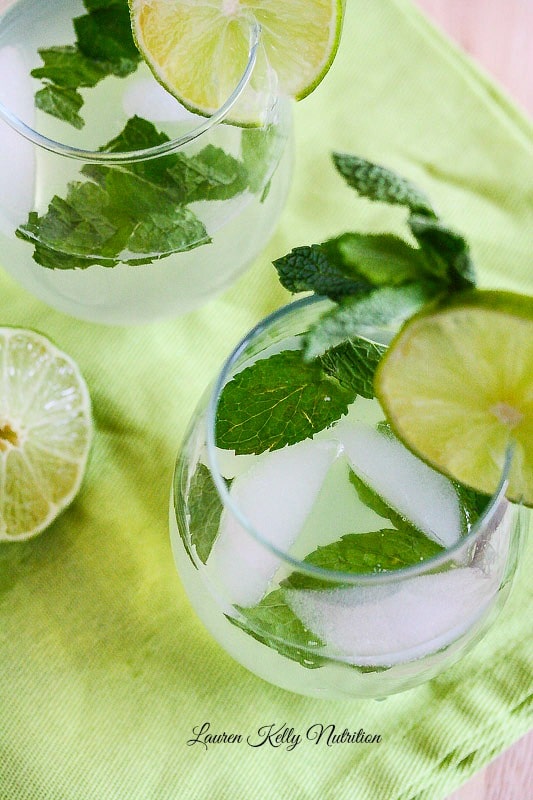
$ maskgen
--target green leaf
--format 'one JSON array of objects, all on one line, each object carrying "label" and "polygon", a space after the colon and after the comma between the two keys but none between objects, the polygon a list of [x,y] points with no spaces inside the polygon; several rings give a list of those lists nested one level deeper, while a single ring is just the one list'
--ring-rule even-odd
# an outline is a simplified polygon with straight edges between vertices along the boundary
[{"label": "green leaf", "polygon": [[482,494],[472,489],[468,488],[457,482],[452,481],[452,484],[457,494],[462,512],[463,527],[463,534],[468,533],[472,527],[487,508],[490,499],[489,495]]},{"label": "green leaf", "polygon": [[91,87],[97,84],[107,73],[103,65],[86,57],[74,46],[64,46],[38,50],[45,65],[31,71],[32,76],[39,79],[46,79],[52,83],[66,88]]},{"label": "green leaf", "polygon": [[[402,529],[386,528],[373,532],[347,534],[337,541],[317,549],[304,559],[304,563],[328,570],[338,571],[348,574],[379,574],[413,566],[433,557],[444,551],[443,547],[430,539],[415,528],[406,524]],[[326,590],[350,584],[333,584],[327,580],[300,572],[293,572],[283,583],[283,587],[295,590]]]},{"label": "green leaf", "polygon": [[346,297],[330,310],[324,313],[306,334],[304,351],[306,359],[310,360],[321,355],[327,350],[349,339],[364,336],[370,338],[379,334],[383,338],[391,339],[403,322],[420,309],[426,302],[434,297],[438,291],[437,287],[430,284],[417,283],[393,288],[383,287],[361,297]]},{"label": "green leaf", "polygon": [[428,268],[425,258],[421,251],[411,246],[398,237],[391,234],[369,234],[347,233],[323,243],[322,248],[332,262],[341,265],[343,272],[367,281],[374,287],[385,286],[397,286],[422,279],[427,276]]},{"label": "green leaf", "polygon": [[304,625],[287,604],[282,589],[276,589],[263,598],[256,606],[248,608],[236,607],[244,619],[240,619],[227,615],[228,620],[263,644],[275,650],[284,656],[299,663],[304,667],[312,669],[322,666],[326,660],[318,651],[324,647],[324,643],[310,631]]},{"label": "green leaf", "polygon": [[168,170],[178,188],[183,202],[191,202],[201,200],[226,200],[242,192],[247,188],[246,177],[246,171],[241,163],[232,156],[221,149],[212,145],[208,145],[196,155],[188,157],[181,154],[176,155],[174,165]]},{"label": "green leaf", "polygon": [[[161,257],[170,252],[175,253],[188,251],[201,245],[208,244],[213,240],[208,236],[204,225],[189,209],[177,207],[171,217],[163,213],[151,213],[135,227],[128,241],[128,247],[135,253],[161,253]],[[132,263],[129,259],[127,263]]]},{"label": "green leaf", "polygon": [[133,39],[129,11],[127,4],[120,4],[104,8],[100,7],[87,14],[74,19],[74,28],[77,35],[77,45],[82,54],[92,60],[106,64],[108,73],[123,77],[133,72],[142,58]]},{"label": "green leaf", "polygon": [[476,285],[476,278],[474,266],[470,257],[468,244],[462,236],[448,228],[439,220],[433,220],[423,216],[412,214],[409,219],[409,225],[429,263],[434,276],[443,282],[447,282],[454,291],[472,287]]},{"label": "green leaf", "polygon": [[216,442],[219,447],[235,450],[237,454],[256,453],[277,449],[300,441],[327,427],[341,417],[355,398],[354,392],[345,388],[334,378],[329,377],[318,362],[303,363],[301,351],[285,351],[257,362],[240,372],[224,387],[218,405],[216,423]]},{"label": "green leaf", "polygon": [[[208,467],[200,462],[191,480],[188,496],[188,511],[189,517],[188,526],[190,542],[194,547],[201,562],[206,563],[218,534],[223,505]],[[188,551],[189,543],[185,542]]]},{"label": "green leaf", "polygon": [[341,386],[349,391],[354,397],[358,395],[371,400],[374,396],[373,382],[376,369],[386,349],[385,347],[363,339],[353,339],[344,342],[335,347],[328,350],[317,359],[325,373],[338,381]]},{"label": "green leaf", "polygon": [[[394,525],[396,529],[401,529],[405,528],[410,529],[414,527],[409,521],[393,508],[371,487],[354,472],[350,469],[350,481],[354,487],[361,502],[379,516],[389,521]],[[393,433],[389,434],[393,437]]]},{"label": "green leaf", "polygon": [[293,293],[305,291],[312,291],[318,294],[327,296],[334,300],[339,300],[345,296],[365,294],[372,288],[371,284],[367,279],[347,272],[342,261],[336,261],[329,256],[323,245],[315,244],[314,245],[295,248],[289,254],[274,261],[274,265],[277,270],[280,281],[287,290]]},{"label": "green leaf", "polygon": [[404,206],[408,208],[414,213],[435,217],[436,215],[427,197],[416,187],[405,179],[388,169],[356,156],[340,153],[333,153],[333,160],[337,169],[351,187],[361,196],[376,201]]},{"label": "green leaf", "polygon": [[52,84],[46,84],[42,89],[36,92],[35,97],[35,106],[44,112],[69,123],[78,129],[82,128],[84,124],[82,117],[77,113],[83,104],[83,97],[74,89]]},{"label": "green leaf", "polygon": [[268,193],[267,188],[270,182],[270,175],[279,158],[275,156],[278,150],[280,155],[284,143],[280,138],[277,127],[273,124],[265,128],[246,128],[242,130],[241,139],[241,156],[247,176],[247,181],[250,191],[255,194],[262,192],[262,202]]},{"label": "green leaf", "polygon": [[135,70],[141,58],[132,36],[127,0],[86,0],[85,5],[89,13],[72,21],[78,38],[76,43],[39,49],[44,65],[33,70],[31,74],[46,84],[36,93],[35,102],[38,108],[80,129],[85,123],[78,113],[83,104],[83,96],[76,90],[80,87],[92,87],[108,75],[126,76]]}]

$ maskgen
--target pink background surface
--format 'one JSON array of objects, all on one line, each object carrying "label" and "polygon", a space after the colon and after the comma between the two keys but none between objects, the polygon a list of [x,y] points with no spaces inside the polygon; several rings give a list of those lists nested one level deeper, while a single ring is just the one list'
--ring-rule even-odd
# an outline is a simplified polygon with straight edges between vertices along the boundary
[{"label": "pink background surface", "polygon": [[[533,0],[414,0],[422,10],[464,50],[470,54],[531,119],[533,112]],[[533,800],[533,731],[506,752],[452,795],[448,800]]]}]

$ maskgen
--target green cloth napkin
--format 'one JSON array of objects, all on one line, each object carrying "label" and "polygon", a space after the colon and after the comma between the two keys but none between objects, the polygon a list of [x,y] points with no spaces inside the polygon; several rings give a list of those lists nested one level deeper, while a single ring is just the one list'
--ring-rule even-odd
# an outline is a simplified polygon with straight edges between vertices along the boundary
[{"label": "green cloth napkin", "polygon": [[[175,455],[196,402],[231,347],[255,321],[287,299],[269,262],[289,249],[351,229],[378,230],[389,223],[388,211],[356,199],[330,166],[329,150],[343,150],[381,161],[419,183],[438,204],[442,217],[469,237],[483,284],[533,293],[530,253],[533,199],[532,127],[492,84],[404,0],[349,0],[341,49],[328,77],[313,95],[296,108],[296,166],[293,189],[276,236],[252,270],[224,296],[185,318],[136,329],[117,329],[78,322],[47,308],[0,274],[0,323],[40,328],[78,361],[92,390],[96,435],[89,468],[79,497],[45,534],[28,543],[0,545],[0,798],[6,800],[328,800],[440,800],[530,728],[533,655],[531,641],[533,548],[524,552],[522,570],[500,619],[481,644],[459,664],[426,685],[383,701],[328,702],[298,697],[266,684],[233,662],[206,632],[190,608],[173,565],[167,531],[168,498]],[[209,721],[213,731],[250,735],[266,724],[285,725],[302,734],[315,722],[380,735],[382,743],[327,746],[303,740],[294,750],[242,743],[187,746],[193,728]]]}]

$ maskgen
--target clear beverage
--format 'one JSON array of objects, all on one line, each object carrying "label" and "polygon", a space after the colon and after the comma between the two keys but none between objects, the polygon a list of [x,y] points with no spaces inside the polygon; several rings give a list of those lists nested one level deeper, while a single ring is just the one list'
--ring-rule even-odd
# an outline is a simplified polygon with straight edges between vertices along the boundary
[{"label": "clear beverage", "polygon": [[228,360],[214,388],[202,402],[192,422],[176,466],[170,512],[171,539],[177,568],[191,603],[210,632],[235,659],[262,678],[292,691],[326,698],[387,696],[427,680],[455,661],[484,634],[508,595],[526,517],[504,498],[505,474],[499,491],[492,498],[479,496],[439,475],[406,450],[383,423],[383,413],[377,401],[358,396],[343,419],[309,439],[258,455],[239,455],[216,446],[214,416],[225,383],[255,361],[300,344],[300,335],[326,307],[325,301],[306,300],[282,309],[255,329]]},{"label": "clear beverage", "polygon": [[[126,76],[107,75],[93,86],[76,89],[84,103],[76,114],[84,122],[78,127],[35,106],[36,93],[55,90],[49,77],[31,76],[31,72],[44,66],[38,50],[77,46],[73,20],[90,16],[82,2],[22,0],[0,4],[0,183],[4,189],[0,203],[0,241],[3,267],[25,288],[55,308],[84,319],[115,324],[139,323],[187,312],[224,290],[252,263],[270,238],[285,202],[291,175],[291,109],[289,101],[276,95],[274,86],[264,87],[263,126],[249,129],[223,123],[238,95],[238,91],[211,121],[191,114],[161,87],[139,58]],[[244,83],[254,75],[255,42],[251,31],[251,57]],[[99,151],[114,142],[113,153]]]}]

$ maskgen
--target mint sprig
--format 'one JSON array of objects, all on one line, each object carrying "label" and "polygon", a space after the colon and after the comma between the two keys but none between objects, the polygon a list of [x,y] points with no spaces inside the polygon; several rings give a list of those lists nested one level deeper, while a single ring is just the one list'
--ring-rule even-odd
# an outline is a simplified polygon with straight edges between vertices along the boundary
[{"label": "mint sprig", "polygon": [[[218,148],[209,145],[195,155],[172,154],[159,158],[113,166],[86,163],[81,170],[82,180],[69,183],[65,198],[54,195],[44,215],[31,211],[27,221],[17,229],[16,236],[34,245],[34,260],[44,267],[52,269],[84,269],[93,265],[113,267],[120,263],[133,265],[148,264],[169,254],[187,251],[212,241],[205,227],[188,205],[193,202],[227,199],[246,190],[246,172],[241,162]],[[122,152],[154,147],[168,141],[168,137],[156,129],[153,124],[139,117],[133,117],[127,123],[123,131],[100,149],[107,152]]]},{"label": "mint sprig", "polygon": [[407,180],[384,167],[349,154],[333,153],[333,161],[338,171],[358,195],[371,201],[402,206],[407,209],[406,236],[415,240],[415,246],[393,234],[371,234],[349,232],[319,244],[295,248],[287,255],[274,261],[281,284],[293,293],[311,291],[328,297],[338,305],[310,328],[304,352],[307,359],[314,358],[347,338],[372,334],[372,328],[384,328],[386,333],[394,330],[428,302],[444,295],[475,285],[476,277],[467,242],[440,219],[426,196]]},{"label": "mint sprig", "polygon": [[84,126],[84,121],[79,112],[85,102],[78,89],[92,87],[109,75],[124,77],[136,70],[141,58],[132,36],[128,5],[127,0],[83,0],[88,13],[73,20],[76,43],[39,49],[39,54],[43,61],[43,66],[34,69],[31,74],[42,81],[43,87],[35,93],[35,103],[38,108],[80,129]]}]

